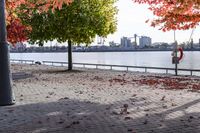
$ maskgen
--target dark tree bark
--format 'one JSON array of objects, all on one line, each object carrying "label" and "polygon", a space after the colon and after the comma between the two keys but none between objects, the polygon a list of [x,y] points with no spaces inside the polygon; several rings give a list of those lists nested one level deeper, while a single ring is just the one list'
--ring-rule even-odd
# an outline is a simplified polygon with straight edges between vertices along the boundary
[{"label": "dark tree bark", "polygon": [[72,70],[73,65],[72,62],[72,44],[71,40],[68,40],[68,70]]}]

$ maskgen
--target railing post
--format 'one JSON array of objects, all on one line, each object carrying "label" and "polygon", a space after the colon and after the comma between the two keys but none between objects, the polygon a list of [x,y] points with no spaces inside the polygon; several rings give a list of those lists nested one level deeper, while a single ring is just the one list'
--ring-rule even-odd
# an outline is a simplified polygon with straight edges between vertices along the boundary
[{"label": "railing post", "polygon": [[145,73],[147,73],[147,68],[145,66]]},{"label": "railing post", "polygon": [[168,69],[166,69],[166,74],[168,74]]},{"label": "railing post", "polygon": [[98,69],[98,65],[96,65],[96,69]]},{"label": "railing post", "polygon": [[193,75],[193,71],[191,69],[190,73],[191,71],[190,75],[191,73],[191,77]]},{"label": "railing post", "polygon": [[110,67],[111,71],[112,69],[112,64]]},{"label": "railing post", "polygon": [[129,70],[127,65],[127,69],[126,69],[128,73]]}]

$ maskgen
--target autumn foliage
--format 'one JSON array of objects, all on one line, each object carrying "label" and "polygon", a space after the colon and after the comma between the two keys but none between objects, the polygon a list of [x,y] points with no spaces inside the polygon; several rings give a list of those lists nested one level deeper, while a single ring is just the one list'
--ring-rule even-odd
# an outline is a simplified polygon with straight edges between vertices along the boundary
[{"label": "autumn foliage", "polygon": [[[115,84],[120,84],[121,86],[128,85],[134,85],[145,86],[149,86],[149,88],[159,88],[169,90],[181,90],[188,89],[188,91],[197,92],[199,92],[200,90],[200,86],[199,79],[192,79],[192,80],[196,82],[192,82],[191,83],[191,78],[183,77],[171,77],[153,76],[145,75],[135,78],[130,79],[132,78],[127,79],[125,74],[123,75],[118,75],[118,77],[110,79],[109,80],[110,86],[117,85]],[[104,80],[98,77],[95,77],[94,80],[97,80],[101,82],[105,82]]]},{"label": "autumn foliage", "polygon": [[156,26],[160,26],[160,29],[164,31],[171,30],[184,30],[196,27],[200,21],[200,0],[132,0],[135,2],[141,4],[148,4],[149,6],[149,8],[153,13],[157,17],[151,21],[151,26],[155,27]]},{"label": "autumn foliage", "polygon": [[22,5],[22,4],[29,8],[35,8],[36,5],[40,12],[44,12],[48,10],[50,8],[52,8],[53,11],[56,7],[57,8],[61,9],[63,4],[68,4],[72,2],[72,0],[6,0],[6,14],[7,34],[8,42],[14,44],[18,42],[28,41],[28,33],[31,32],[31,27],[28,27],[22,24],[20,19],[18,17],[16,12],[19,12],[18,7]]},{"label": "autumn foliage", "polygon": [[[185,30],[187,29],[196,27],[200,21],[200,0],[133,0],[134,2],[142,4],[148,4],[150,9],[156,17],[152,20],[151,21],[151,26],[155,27],[156,26],[160,26],[160,29],[164,31],[173,30]],[[27,7],[30,8],[34,8],[36,5],[40,12],[44,12],[48,10],[50,8],[54,11],[56,7],[57,8],[61,9],[63,4],[69,4],[74,1],[72,0],[6,0],[6,19],[8,35],[8,41],[13,44],[17,42],[22,42],[28,40],[27,34],[31,31],[31,27],[24,26],[16,14],[16,12],[19,6],[23,4]]]}]

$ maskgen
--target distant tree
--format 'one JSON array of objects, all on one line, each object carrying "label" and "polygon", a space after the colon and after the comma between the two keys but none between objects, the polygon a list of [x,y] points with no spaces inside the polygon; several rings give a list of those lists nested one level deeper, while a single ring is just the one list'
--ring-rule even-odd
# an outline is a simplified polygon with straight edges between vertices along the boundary
[{"label": "distant tree", "polygon": [[25,26],[26,25],[32,27],[32,31],[29,35],[30,43],[36,43],[43,46],[44,42],[55,40],[62,43],[68,41],[68,70],[72,70],[72,44],[76,45],[83,43],[87,45],[91,43],[96,36],[96,35],[106,37],[107,35],[115,32],[117,27],[117,21],[116,19],[117,9],[114,4],[115,4],[116,0],[75,0],[69,5],[63,5],[61,10],[55,9],[54,11],[50,10],[46,12],[39,12],[37,7],[30,10],[26,5],[20,7],[20,10],[23,10],[23,12],[20,12],[18,16],[19,16]]},{"label": "distant tree", "polygon": [[200,20],[200,1],[198,0],[132,0],[135,2],[142,4],[148,4],[149,6],[149,8],[153,13],[157,17],[151,21],[151,26],[160,26],[160,29],[164,31],[171,30],[185,30],[196,27],[199,24]]}]

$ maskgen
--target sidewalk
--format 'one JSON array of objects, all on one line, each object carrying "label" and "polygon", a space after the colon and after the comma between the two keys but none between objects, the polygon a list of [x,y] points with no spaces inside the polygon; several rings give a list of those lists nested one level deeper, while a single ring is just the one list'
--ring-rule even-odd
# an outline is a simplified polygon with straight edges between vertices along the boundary
[{"label": "sidewalk", "polygon": [[[11,66],[13,73],[22,73],[24,72],[32,76],[16,79],[13,82],[13,88],[17,102],[14,106],[0,107],[0,133],[75,133],[200,133],[200,94],[199,92],[200,78],[196,77],[178,77],[162,75],[138,73],[114,72],[102,70],[92,70],[80,69],[68,72],[62,67],[50,67],[39,65],[15,65],[17,64]],[[177,87],[178,90],[170,90],[174,87]],[[172,81],[177,81],[178,85]]]}]

